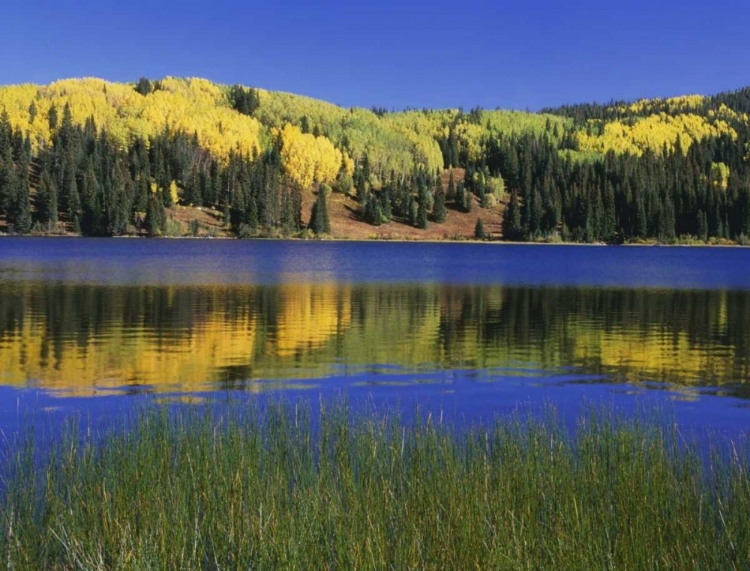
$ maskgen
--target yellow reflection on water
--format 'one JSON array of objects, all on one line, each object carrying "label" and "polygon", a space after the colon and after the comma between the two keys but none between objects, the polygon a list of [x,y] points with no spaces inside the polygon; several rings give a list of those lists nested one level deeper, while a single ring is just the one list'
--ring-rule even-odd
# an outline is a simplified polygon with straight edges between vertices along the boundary
[{"label": "yellow reflection on water", "polygon": [[[124,391],[178,392],[189,393],[226,388],[259,391],[314,387],[304,379],[323,379],[342,368],[362,371],[373,365],[396,365],[402,373],[378,375],[377,384],[406,385],[425,381],[409,377],[410,370],[449,371],[457,369],[582,367],[585,371],[605,374],[614,380],[655,380],[682,385],[744,383],[748,375],[750,340],[750,297],[746,294],[714,292],[668,292],[508,288],[485,286],[307,283],[259,286],[151,287],[72,286],[31,282],[0,289],[0,385],[35,387],[77,396],[120,394]],[[452,375],[436,374],[441,383],[451,383]]]}]

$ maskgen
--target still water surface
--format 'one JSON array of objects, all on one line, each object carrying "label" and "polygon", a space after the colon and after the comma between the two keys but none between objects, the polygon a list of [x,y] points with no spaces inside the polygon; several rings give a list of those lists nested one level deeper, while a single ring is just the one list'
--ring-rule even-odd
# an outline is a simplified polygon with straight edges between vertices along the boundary
[{"label": "still water surface", "polygon": [[0,427],[13,430],[27,411],[50,411],[59,417],[74,411],[106,417],[149,399],[196,398],[221,399],[229,395],[286,394],[304,398],[347,394],[350,400],[369,400],[379,403],[417,403],[469,419],[484,419],[521,408],[553,405],[573,415],[588,401],[627,410],[644,406],[664,407],[685,425],[738,435],[750,427],[750,248],[565,247],[447,244],[47,239],[0,239]]}]

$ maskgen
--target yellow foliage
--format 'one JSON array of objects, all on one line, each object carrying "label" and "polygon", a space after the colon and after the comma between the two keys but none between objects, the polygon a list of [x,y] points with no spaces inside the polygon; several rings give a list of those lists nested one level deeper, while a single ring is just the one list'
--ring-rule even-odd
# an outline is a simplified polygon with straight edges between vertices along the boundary
[{"label": "yellow foliage", "polygon": [[[260,136],[262,127],[256,119],[239,114],[229,107],[225,96],[219,87],[203,79],[182,79],[167,78],[161,81],[161,88],[145,97],[137,93],[131,85],[111,83],[100,79],[87,78],[62,80],[45,87],[26,85],[0,88],[0,107],[7,110],[13,127],[29,133],[34,147],[50,145],[52,136],[48,120],[50,108],[56,107],[60,122],[65,104],[69,105],[73,122],[82,126],[90,117],[120,144],[125,145],[137,137],[146,138],[159,134],[165,129],[198,135],[199,144],[221,159],[226,159],[232,151],[250,155],[260,150]],[[32,122],[29,112],[32,100],[37,110],[36,116]]]},{"label": "yellow foliage", "polygon": [[345,173],[351,176],[354,172],[354,160],[347,154],[349,153],[344,152],[343,155],[342,167]]},{"label": "yellow foliage", "polygon": [[717,163],[712,163],[711,172],[711,181],[714,186],[723,190],[727,190],[730,174],[730,169],[725,163],[721,162]]},{"label": "yellow foliage", "polygon": [[322,136],[316,137],[310,134],[305,134],[297,127],[287,123],[280,132],[282,140],[282,148],[281,152],[283,165],[287,173],[303,188],[309,188],[316,182],[329,183],[335,180],[340,170],[343,160],[343,155],[327,138]]},{"label": "yellow foliage", "polygon": [[624,114],[629,112],[635,114],[643,113],[652,110],[658,105],[664,104],[669,112],[673,114],[693,110],[701,106],[705,102],[706,98],[700,95],[685,95],[663,99],[659,98],[643,99],[637,101],[630,104],[620,105],[614,108],[619,112]]},{"label": "yellow foliage", "polygon": [[[665,146],[672,152],[675,147],[675,142],[679,139],[683,151],[687,151],[694,141],[710,137],[716,137],[726,134],[736,140],[737,134],[724,120],[716,120],[712,123],[702,117],[692,114],[670,116],[662,113],[641,119],[630,125],[617,121],[605,123],[603,135],[589,135],[584,132],[578,132],[580,151],[591,151],[603,154],[611,150],[617,153],[628,153],[640,156],[647,149],[659,154]],[[596,121],[590,121],[593,126],[601,123]]]},{"label": "yellow foliage", "polygon": [[178,192],[178,188],[177,184],[173,179],[170,184],[169,190],[172,202],[175,204],[178,202],[179,197]]}]

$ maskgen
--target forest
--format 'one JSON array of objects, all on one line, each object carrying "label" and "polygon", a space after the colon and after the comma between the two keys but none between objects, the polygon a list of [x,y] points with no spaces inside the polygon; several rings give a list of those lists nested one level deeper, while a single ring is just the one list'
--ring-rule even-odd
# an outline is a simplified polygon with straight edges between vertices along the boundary
[{"label": "forest", "polygon": [[[260,236],[324,236],[332,232],[328,203],[334,193],[347,200],[357,224],[417,228],[439,225],[459,213],[472,213],[474,237],[522,241],[621,243],[656,241],[664,243],[749,243],[750,235],[750,88],[714,95],[560,106],[536,112],[479,109],[419,110],[349,109],[306,97],[238,85],[222,86],[203,79],[142,79],[129,85],[96,79],[66,79],[46,86],[24,85],[0,87],[0,229],[9,234],[79,234],[89,236],[206,234],[196,213],[213,211],[225,234],[246,238]],[[494,233],[484,232],[482,218],[486,212],[502,213],[502,226]],[[175,218],[176,208],[195,214],[186,226]],[[315,204],[303,213],[304,202]]]}]

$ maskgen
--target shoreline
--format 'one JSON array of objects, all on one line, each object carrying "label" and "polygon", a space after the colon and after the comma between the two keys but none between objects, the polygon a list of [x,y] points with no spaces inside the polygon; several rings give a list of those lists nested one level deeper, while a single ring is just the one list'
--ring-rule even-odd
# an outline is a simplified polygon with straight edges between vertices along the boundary
[{"label": "shoreline", "polygon": [[319,242],[356,243],[431,244],[465,244],[501,246],[569,246],[592,247],[648,247],[671,248],[745,248],[749,246],[736,243],[673,243],[649,242],[635,243],[631,242],[619,243],[603,243],[522,241],[488,240],[479,240],[471,238],[459,239],[419,239],[397,238],[372,238],[368,239],[358,238],[332,237],[328,236],[322,237],[263,237],[239,238],[232,236],[149,236],[122,235],[114,236],[86,236],[74,234],[14,234],[0,233],[0,239],[25,238],[54,239],[108,239],[171,240],[219,240],[226,241],[231,240],[252,242],[257,241]]}]

